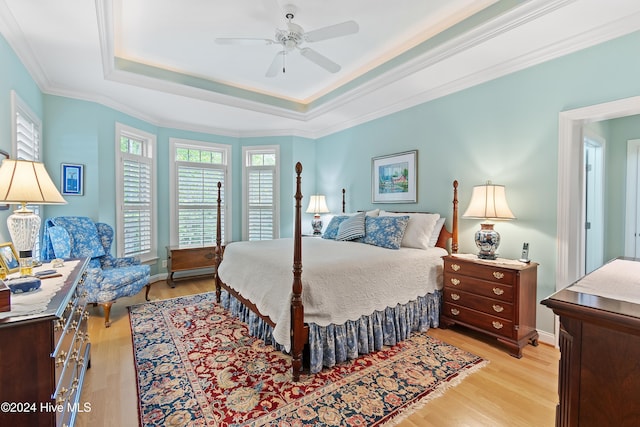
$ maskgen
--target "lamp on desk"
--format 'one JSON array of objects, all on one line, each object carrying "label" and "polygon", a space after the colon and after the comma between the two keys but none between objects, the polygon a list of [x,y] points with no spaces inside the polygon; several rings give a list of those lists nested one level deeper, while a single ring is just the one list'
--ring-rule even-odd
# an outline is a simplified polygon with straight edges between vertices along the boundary
[{"label": "lamp on desk", "polygon": [[486,220],[481,225],[481,229],[476,232],[475,237],[475,243],[479,250],[478,258],[485,259],[496,259],[496,251],[500,243],[500,236],[498,232],[493,229],[494,225],[490,220],[505,220],[516,219],[508,206],[506,199],[505,187],[501,185],[495,185],[488,181],[483,185],[474,186],[470,203],[467,209],[463,215],[463,218],[473,218]]},{"label": "lamp on desk", "polygon": [[7,226],[15,248],[19,254],[21,275],[31,275],[32,252],[39,235],[41,218],[31,210],[27,208],[27,204],[62,204],[66,203],[49,176],[43,163],[30,161],[5,159],[0,167],[0,202],[21,205],[7,219]]},{"label": "lamp on desk", "polygon": [[313,235],[316,236],[321,235],[323,224],[319,214],[324,213],[328,213],[330,212],[326,204],[326,199],[324,195],[311,195],[309,205],[305,213],[313,213],[314,217],[312,221]]}]

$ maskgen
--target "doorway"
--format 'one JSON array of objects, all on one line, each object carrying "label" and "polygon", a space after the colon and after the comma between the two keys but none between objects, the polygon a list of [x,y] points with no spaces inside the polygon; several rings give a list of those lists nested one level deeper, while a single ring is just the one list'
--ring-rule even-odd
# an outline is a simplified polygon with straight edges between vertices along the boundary
[{"label": "doorway", "polygon": [[587,132],[584,138],[584,177],[583,204],[584,230],[583,239],[584,261],[581,270],[582,275],[590,273],[603,265],[604,257],[604,149],[605,140],[601,137]]},{"label": "doorway", "polygon": [[632,257],[640,257],[640,221],[638,214],[640,211],[640,140],[629,140],[627,143],[627,165],[626,188],[626,209],[625,232],[625,256]]}]

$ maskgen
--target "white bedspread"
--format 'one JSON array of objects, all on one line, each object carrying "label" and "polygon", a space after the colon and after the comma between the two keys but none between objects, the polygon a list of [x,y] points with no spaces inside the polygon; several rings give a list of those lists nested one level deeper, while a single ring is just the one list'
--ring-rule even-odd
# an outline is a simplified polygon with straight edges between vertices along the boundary
[{"label": "white bedspread", "polygon": [[[361,243],[338,241],[311,237],[303,239],[302,274],[304,314],[305,322],[326,326],[330,324],[341,324],[398,304],[403,304],[442,288],[442,257],[448,253],[442,248],[392,250]],[[224,256],[218,272],[221,280],[256,305],[261,313],[270,317],[276,324],[273,335],[276,342],[290,350],[290,305],[292,290],[293,238],[264,241],[230,243],[225,249]]]}]

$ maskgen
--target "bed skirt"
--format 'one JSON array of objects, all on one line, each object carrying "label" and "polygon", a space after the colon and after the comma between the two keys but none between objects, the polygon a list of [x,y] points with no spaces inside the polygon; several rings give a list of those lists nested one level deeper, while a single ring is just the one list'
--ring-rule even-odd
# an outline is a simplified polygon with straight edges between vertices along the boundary
[{"label": "bed skirt", "polygon": [[[365,354],[380,350],[384,345],[391,346],[409,338],[413,331],[425,331],[432,327],[438,327],[441,303],[442,291],[437,290],[406,304],[389,307],[382,311],[377,311],[368,316],[362,316],[358,321],[349,321],[340,325],[319,326],[315,324],[309,324],[309,333],[310,373],[320,372],[323,367],[330,367],[338,363],[357,358],[361,354]],[[223,289],[220,303],[235,316],[248,325],[250,334],[283,351],[285,349],[273,340],[272,333],[273,328],[235,298]]]}]

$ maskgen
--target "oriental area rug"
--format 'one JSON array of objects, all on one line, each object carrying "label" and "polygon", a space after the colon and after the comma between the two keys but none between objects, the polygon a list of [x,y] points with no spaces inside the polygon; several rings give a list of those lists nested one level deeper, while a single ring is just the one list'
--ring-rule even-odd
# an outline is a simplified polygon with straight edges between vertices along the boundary
[{"label": "oriental area rug", "polygon": [[299,383],[291,382],[290,357],[248,335],[247,326],[215,303],[214,292],[140,304],[129,308],[138,390],[140,426],[298,426],[311,425],[334,426],[371,426],[394,425],[414,411],[486,363],[481,358],[421,333],[414,334],[410,340],[313,375],[303,374]]}]

